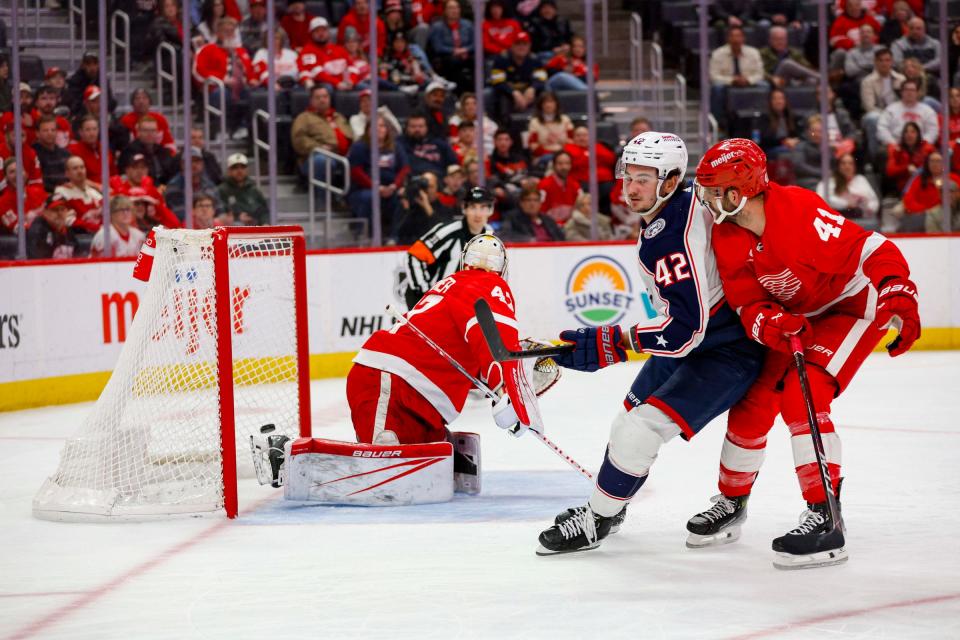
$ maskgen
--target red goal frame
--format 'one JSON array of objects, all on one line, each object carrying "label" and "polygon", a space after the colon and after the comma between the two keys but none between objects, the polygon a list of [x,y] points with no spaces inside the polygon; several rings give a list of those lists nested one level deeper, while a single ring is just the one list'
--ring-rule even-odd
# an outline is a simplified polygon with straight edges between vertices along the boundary
[{"label": "red goal frame", "polygon": [[233,375],[232,306],[230,275],[229,238],[234,237],[291,238],[293,243],[293,268],[296,317],[296,341],[299,407],[300,437],[311,437],[310,386],[306,276],[305,241],[303,229],[297,226],[270,226],[266,227],[218,227],[213,234],[213,252],[216,298],[218,381],[218,393],[221,417],[221,452],[224,498],[224,509],[228,518],[235,518],[238,514],[238,490],[236,460],[236,432]]}]

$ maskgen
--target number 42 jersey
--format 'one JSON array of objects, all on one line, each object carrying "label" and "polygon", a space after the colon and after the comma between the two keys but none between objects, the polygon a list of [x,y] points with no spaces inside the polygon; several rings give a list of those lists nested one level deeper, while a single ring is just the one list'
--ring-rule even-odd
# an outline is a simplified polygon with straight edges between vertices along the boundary
[{"label": "number 42 jersey", "polygon": [[745,338],[738,317],[726,303],[711,243],[711,235],[714,226],[709,212],[696,200],[689,189],[677,193],[669,199],[663,209],[648,223],[644,224],[637,245],[640,276],[658,316],[631,327],[627,333],[632,349],[656,356],[682,358],[697,349],[709,349],[721,344]]}]

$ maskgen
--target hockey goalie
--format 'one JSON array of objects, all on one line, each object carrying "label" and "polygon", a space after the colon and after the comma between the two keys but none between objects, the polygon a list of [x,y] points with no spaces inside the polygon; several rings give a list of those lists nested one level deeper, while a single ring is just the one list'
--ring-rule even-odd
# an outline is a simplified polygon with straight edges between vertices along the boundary
[{"label": "hockey goalie", "polygon": [[449,501],[455,491],[476,495],[480,490],[479,434],[450,431],[448,427],[461,413],[475,384],[463,372],[478,379],[500,397],[492,409],[495,424],[517,437],[530,428],[543,431],[536,395],[554,384],[561,372],[552,360],[496,362],[492,357],[473,312],[475,301],[485,299],[492,308],[502,340],[510,349],[520,349],[513,295],[505,279],[508,258],[501,240],[485,233],[470,240],[461,252],[460,270],[435,284],[393,328],[377,331],[362,346],[347,377],[347,396],[357,443],[305,438],[290,442],[283,437],[268,434],[251,440],[260,481],[284,486],[286,499],[342,504],[399,505]]}]

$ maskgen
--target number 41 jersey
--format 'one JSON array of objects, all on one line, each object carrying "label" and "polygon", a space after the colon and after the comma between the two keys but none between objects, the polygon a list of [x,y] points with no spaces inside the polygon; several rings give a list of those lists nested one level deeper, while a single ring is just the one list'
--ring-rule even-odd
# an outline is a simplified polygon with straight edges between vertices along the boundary
[{"label": "number 41 jersey", "polygon": [[[716,226],[713,235],[713,244],[727,299],[735,309],[755,302],[774,300],[790,312],[812,316],[817,315],[864,290],[868,284],[878,285],[881,278],[888,276],[909,277],[909,269],[901,253],[894,244],[879,234],[864,229],[829,207],[819,195],[807,189],[770,183],[764,202],[765,227],[761,237],[729,221]],[[850,313],[869,318],[873,316],[876,295],[856,309],[845,309]]]}]

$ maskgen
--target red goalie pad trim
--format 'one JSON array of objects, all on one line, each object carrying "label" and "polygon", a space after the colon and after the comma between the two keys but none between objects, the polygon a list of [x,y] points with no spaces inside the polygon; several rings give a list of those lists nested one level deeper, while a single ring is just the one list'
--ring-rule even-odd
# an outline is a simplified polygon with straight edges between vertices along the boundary
[{"label": "red goalie pad trim", "polygon": [[447,457],[453,454],[453,444],[445,441],[421,444],[386,445],[355,443],[317,438],[298,438],[291,446],[291,456],[310,453],[321,453],[351,457],[380,458],[394,458],[399,459],[429,457]]}]

